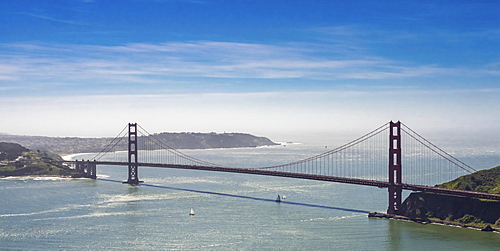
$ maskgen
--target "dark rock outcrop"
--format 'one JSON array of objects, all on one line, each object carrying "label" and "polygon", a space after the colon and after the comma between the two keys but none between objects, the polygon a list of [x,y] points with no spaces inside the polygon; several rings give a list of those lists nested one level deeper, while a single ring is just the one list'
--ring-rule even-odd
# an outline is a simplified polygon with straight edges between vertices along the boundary
[{"label": "dark rock outcrop", "polygon": [[442,195],[427,193],[412,193],[406,198],[398,212],[399,215],[405,216],[411,219],[418,219],[437,218],[441,220],[452,221],[465,224],[482,222],[494,224],[500,222],[500,201],[486,201],[475,199]]}]

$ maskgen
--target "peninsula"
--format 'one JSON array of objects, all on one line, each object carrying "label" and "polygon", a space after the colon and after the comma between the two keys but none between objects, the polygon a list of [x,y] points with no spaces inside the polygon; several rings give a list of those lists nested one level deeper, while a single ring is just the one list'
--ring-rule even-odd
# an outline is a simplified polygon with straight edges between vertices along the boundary
[{"label": "peninsula", "polygon": [[[265,137],[260,137],[244,133],[168,133],[164,132],[151,135],[174,149],[198,149],[221,148],[258,147],[262,146],[279,145]],[[32,136],[27,136],[0,134],[0,142],[4,142],[17,143],[27,148],[32,149],[51,152],[59,154],[65,154],[99,152],[105,148],[114,139],[109,137],[99,138],[58,137]],[[128,146],[125,139],[116,146],[115,150],[126,150]],[[139,136],[139,141],[142,139]]]},{"label": "peninsula", "polygon": [[76,175],[75,170],[69,168],[68,166],[61,164],[62,159],[59,155],[47,152],[33,151],[18,144],[14,143],[0,142],[0,177],[15,176],[55,176],[70,177]]}]

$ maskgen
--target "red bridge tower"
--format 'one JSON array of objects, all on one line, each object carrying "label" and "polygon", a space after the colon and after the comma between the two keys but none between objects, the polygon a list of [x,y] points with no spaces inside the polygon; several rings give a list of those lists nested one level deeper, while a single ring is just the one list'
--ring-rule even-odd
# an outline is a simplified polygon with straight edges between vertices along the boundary
[{"label": "red bridge tower", "polygon": [[391,120],[389,130],[390,128],[389,141],[389,180],[390,186],[388,187],[389,197],[389,205],[387,211],[388,214],[396,214],[401,205],[402,201],[402,171],[401,167],[402,162],[401,145],[401,122],[392,122]]},{"label": "red bridge tower", "polygon": [[122,183],[127,183],[134,186],[139,184],[139,183],[143,181],[139,181],[138,174],[138,159],[137,134],[137,123],[129,123],[129,127],[128,138],[129,136],[128,145],[128,180]]}]

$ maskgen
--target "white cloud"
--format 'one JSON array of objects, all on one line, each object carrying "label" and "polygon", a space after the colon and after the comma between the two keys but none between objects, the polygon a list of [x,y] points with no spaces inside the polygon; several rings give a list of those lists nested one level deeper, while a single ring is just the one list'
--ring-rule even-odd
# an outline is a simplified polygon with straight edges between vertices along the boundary
[{"label": "white cloud", "polygon": [[[270,136],[283,134],[293,135],[323,132],[364,133],[390,120],[401,120],[416,130],[487,130],[496,128],[500,121],[496,107],[500,106],[500,93],[498,89],[457,88],[445,90],[414,80],[420,77],[465,77],[498,76],[499,64],[489,64],[484,69],[448,68],[437,65],[414,65],[378,57],[322,55],[320,51],[304,44],[273,45],[203,41],[197,42],[151,44],[146,43],[113,46],[25,44],[0,45],[0,88],[2,92],[0,117],[7,122],[2,125],[1,132],[21,134],[71,136],[112,136],[128,122],[138,122],[151,132],[166,131],[238,131]],[[298,80],[299,85],[307,85],[311,82],[322,81],[316,92],[293,92],[289,89],[273,92],[262,91],[261,87],[273,81]],[[249,83],[260,88],[246,88]],[[232,84],[240,88],[229,89]],[[131,92],[138,95],[123,95]],[[164,93],[190,93],[186,94],[168,94]]]},{"label": "white cloud", "polygon": [[[339,58],[329,55],[322,55],[322,51],[315,51],[300,44],[276,45],[202,41],[198,42],[149,44],[132,44],[119,46],[18,44],[4,45],[0,49],[0,79],[11,85],[40,86],[54,82],[72,84],[141,83],[160,83],[166,81],[194,78],[247,79],[291,79],[331,81],[370,79],[397,79],[439,76],[459,76],[465,72],[461,69],[449,68],[432,65],[417,65],[380,58],[359,56],[348,58]],[[498,69],[489,67],[488,71],[468,70],[481,75],[497,74]],[[108,89],[109,93],[114,93],[112,89]]]}]

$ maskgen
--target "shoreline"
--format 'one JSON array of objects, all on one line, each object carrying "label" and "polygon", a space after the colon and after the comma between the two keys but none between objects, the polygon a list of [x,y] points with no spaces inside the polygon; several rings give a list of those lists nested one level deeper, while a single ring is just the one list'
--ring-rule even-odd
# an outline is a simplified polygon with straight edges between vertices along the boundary
[{"label": "shoreline", "polygon": [[[290,146],[291,145],[300,145],[303,143],[291,143],[283,144],[279,143],[275,145],[254,146],[242,147],[233,147],[211,148],[191,148],[177,149],[175,150],[183,151],[204,150],[220,150],[239,149],[250,149],[271,148],[277,148],[282,147],[286,145]],[[88,152],[86,153],[69,153],[59,154],[63,160],[68,161],[74,160],[74,158],[81,155],[92,154],[96,154],[98,153]],[[121,150],[117,151],[112,152],[114,153],[121,152],[127,152],[127,150]],[[153,150],[148,150],[151,151],[164,150],[162,149],[157,149]]]},{"label": "shoreline", "polygon": [[480,227],[468,224],[458,222],[442,220],[438,219],[425,219],[419,218],[413,219],[405,216],[397,215],[393,215],[382,213],[374,212],[370,212],[368,215],[369,218],[378,218],[403,221],[424,224],[432,224],[445,226],[449,226],[463,228],[467,228],[481,231],[486,232],[492,232],[500,234],[500,229],[495,224],[485,223],[485,227]]},{"label": "shoreline", "polygon": [[69,176],[62,176],[44,175],[21,175],[17,176],[0,176],[0,180],[62,180],[79,179]]},{"label": "shoreline", "polygon": [[70,161],[75,159],[75,157],[82,155],[89,154],[93,154],[91,153],[73,153],[71,154],[60,154],[61,158],[66,161]]}]

